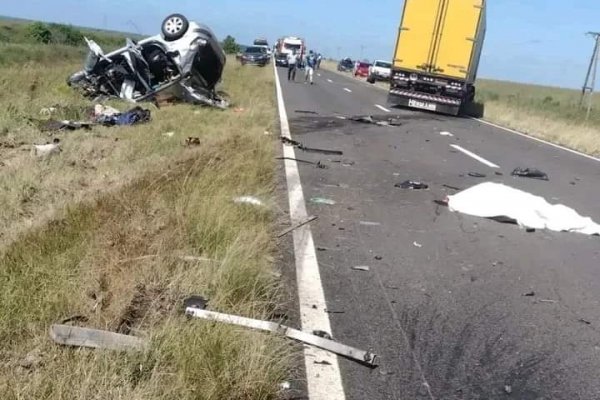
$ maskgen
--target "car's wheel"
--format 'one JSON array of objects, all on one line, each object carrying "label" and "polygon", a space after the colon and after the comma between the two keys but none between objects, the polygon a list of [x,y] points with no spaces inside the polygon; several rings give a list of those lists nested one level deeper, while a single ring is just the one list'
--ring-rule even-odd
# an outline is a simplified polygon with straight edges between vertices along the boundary
[{"label": "car's wheel", "polygon": [[162,33],[165,40],[170,41],[174,41],[179,39],[184,36],[189,28],[189,23],[188,19],[184,16],[180,14],[173,14],[164,19],[162,26]]},{"label": "car's wheel", "polygon": [[367,78],[367,82],[373,84],[375,83],[375,78],[371,76],[368,76]]}]

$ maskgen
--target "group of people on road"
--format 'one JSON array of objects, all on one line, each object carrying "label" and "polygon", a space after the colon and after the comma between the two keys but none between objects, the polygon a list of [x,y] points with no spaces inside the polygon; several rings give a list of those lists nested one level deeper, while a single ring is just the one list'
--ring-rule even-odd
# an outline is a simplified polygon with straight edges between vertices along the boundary
[{"label": "group of people on road", "polygon": [[316,53],[311,50],[307,55],[298,55],[296,49],[293,52],[289,54],[287,58],[288,66],[288,81],[296,81],[296,71],[303,64],[305,71],[305,84],[307,83],[314,84],[313,75],[314,75],[314,71],[320,69],[321,59],[322,61],[322,55]]}]

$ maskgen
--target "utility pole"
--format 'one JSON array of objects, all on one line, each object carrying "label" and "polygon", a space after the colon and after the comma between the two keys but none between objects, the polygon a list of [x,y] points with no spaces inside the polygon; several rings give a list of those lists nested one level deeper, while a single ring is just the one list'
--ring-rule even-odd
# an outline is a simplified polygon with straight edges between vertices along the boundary
[{"label": "utility pole", "polygon": [[593,37],[595,41],[594,50],[590,62],[586,76],[585,82],[582,91],[580,102],[580,106],[583,104],[586,94],[588,95],[587,103],[587,107],[586,120],[588,120],[591,112],[593,97],[596,81],[597,69],[600,56],[600,32],[588,32],[587,35]]}]

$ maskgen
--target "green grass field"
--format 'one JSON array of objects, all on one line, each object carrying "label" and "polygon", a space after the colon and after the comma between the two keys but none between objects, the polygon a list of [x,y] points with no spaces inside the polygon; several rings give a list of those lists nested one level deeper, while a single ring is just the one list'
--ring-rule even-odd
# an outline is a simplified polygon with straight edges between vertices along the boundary
[{"label": "green grass field", "polygon": [[[81,68],[83,49],[57,44],[8,43],[1,46],[20,46],[31,54],[43,54],[22,65],[17,51],[0,64],[0,205],[0,353],[0,391],[2,399],[191,399],[279,399],[279,383],[288,378],[296,347],[276,337],[234,327],[187,319],[182,313],[182,300],[189,295],[205,295],[212,310],[265,319],[286,299],[273,261],[278,258],[274,233],[276,226],[274,136],[276,110],[272,69],[242,68],[230,58],[221,87],[232,97],[233,107],[225,111],[182,104],[160,108],[145,104],[153,112],[151,123],[130,127],[103,127],[49,135],[39,131],[36,121],[49,118],[39,112],[44,107],[56,107],[54,118],[85,118],[87,108],[93,105],[66,86],[66,76]],[[147,338],[151,344],[147,351],[126,353],[59,347],[48,338],[49,325],[75,315],[80,316],[79,326],[133,333]],[[61,141],[63,152],[45,161],[30,155],[32,144],[50,141],[57,136]],[[261,207],[234,203],[234,196],[257,195],[266,205]],[[198,147],[183,145],[189,136],[200,138]],[[58,48],[65,50],[58,61],[46,57]],[[114,100],[110,104],[124,111],[133,106]],[[182,256],[199,257],[197,261],[183,261]]]}]

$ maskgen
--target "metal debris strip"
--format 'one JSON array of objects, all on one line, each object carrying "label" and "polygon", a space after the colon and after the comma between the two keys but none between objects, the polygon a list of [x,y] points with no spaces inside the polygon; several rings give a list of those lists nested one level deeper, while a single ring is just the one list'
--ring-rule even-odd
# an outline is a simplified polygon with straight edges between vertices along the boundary
[{"label": "metal debris strip", "polygon": [[354,266],[353,265],[352,270],[361,271],[367,272],[370,271],[370,267],[368,266]]},{"label": "metal debris strip", "polygon": [[188,307],[186,310],[186,315],[196,318],[225,323],[278,334],[299,342],[320,348],[356,361],[360,363],[371,367],[375,367],[375,361],[377,356],[373,353],[348,346],[329,339],[324,338],[269,321],[265,321],[247,318],[233,315],[225,314]]},{"label": "metal debris strip", "polygon": [[469,171],[468,176],[478,178],[485,178],[488,176],[486,175],[481,173],[475,172],[470,172]]},{"label": "metal debris strip", "polygon": [[105,331],[66,325],[61,325],[55,324],[50,327],[49,334],[51,339],[56,343],[61,345],[77,347],[84,347],[119,351],[132,350],[144,350],[148,344],[146,340],[137,337]]},{"label": "metal debris strip", "polygon": [[414,181],[408,180],[401,183],[396,184],[395,187],[401,188],[403,189],[420,190],[424,190],[429,188],[430,187],[426,184],[418,181]]},{"label": "metal debris strip", "polygon": [[277,237],[280,238],[309,223],[314,221],[319,217],[315,216],[310,216],[305,220],[299,223],[298,223],[291,227],[281,232]]},{"label": "metal debris strip", "polygon": [[359,116],[349,117],[346,119],[356,122],[372,124],[380,126],[401,126],[402,124],[399,119],[393,117],[385,118],[379,120],[374,118],[370,115],[365,116]]},{"label": "metal debris strip", "polygon": [[308,152],[318,153],[326,155],[343,155],[343,152],[339,150],[333,150],[313,148],[308,147],[301,143],[292,139],[287,138],[282,136],[281,141],[285,144],[291,145],[296,147],[303,151]]},{"label": "metal debris strip", "polygon": [[295,113],[306,114],[319,115],[319,113],[315,111],[309,110],[295,110]]},{"label": "metal debris strip", "polygon": [[520,177],[524,177],[541,180],[548,181],[549,181],[549,179],[548,175],[544,172],[537,169],[531,168],[515,168],[511,174],[513,176]]}]

